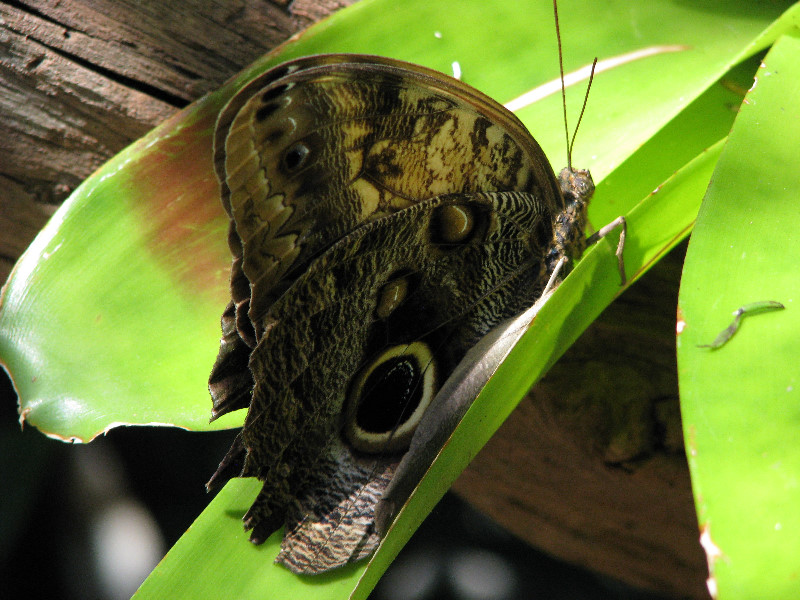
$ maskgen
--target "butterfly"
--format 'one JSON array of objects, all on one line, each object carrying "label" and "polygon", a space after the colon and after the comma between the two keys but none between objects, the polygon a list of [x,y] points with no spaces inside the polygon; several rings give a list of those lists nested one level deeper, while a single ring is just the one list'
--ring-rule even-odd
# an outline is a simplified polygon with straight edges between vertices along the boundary
[{"label": "butterfly", "polygon": [[594,188],[589,171],[565,169],[557,178],[540,147],[521,122],[500,104],[464,83],[427,68],[377,56],[338,54],[304,57],[279,65],[249,83],[231,99],[218,118],[214,141],[214,162],[223,204],[230,218],[229,243],[232,255],[231,299],[222,316],[222,341],[208,382],[213,401],[212,418],[246,407],[245,424],[207,487],[215,490],[232,477],[257,477],[264,485],[243,520],[253,542],[260,543],[281,526],[287,526],[278,561],[296,573],[319,573],[368,556],[480,387],[468,386],[470,365],[478,364],[500,328],[538,301],[558,264],[579,257],[586,246],[586,207]]}]

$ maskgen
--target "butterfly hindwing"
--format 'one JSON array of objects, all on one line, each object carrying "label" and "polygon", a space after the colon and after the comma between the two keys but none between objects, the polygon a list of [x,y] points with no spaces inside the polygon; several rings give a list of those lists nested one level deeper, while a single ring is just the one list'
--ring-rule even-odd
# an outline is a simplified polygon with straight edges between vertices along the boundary
[{"label": "butterfly hindwing", "polygon": [[[248,452],[241,474],[264,480],[263,490],[245,521],[260,537],[282,523],[294,502],[316,488],[319,496],[304,503],[316,507],[332,503],[339,517],[348,521],[347,534],[353,535],[353,513],[371,527],[374,503],[361,503],[373,480],[390,478],[425,408],[470,347],[498,323],[528,307],[540,292],[546,246],[552,232],[547,215],[529,194],[501,193],[445,196],[422,202],[357,229],[319,257],[267,311],[266,335],[251,355],[250,366],[256,383],[242,438]],[[326,540],[332,529],[329,510],[306,518],[294,534],[304,536],[307,550],[312,530],[320,530],[322,545],[334,547]],[[473,225],[454,234],[443,221],[466,214],[472,216]],[[365,529],[361,548],[374,547],[378,537]],[[349,477],[342,478],[342,465],[350,465]]]}]

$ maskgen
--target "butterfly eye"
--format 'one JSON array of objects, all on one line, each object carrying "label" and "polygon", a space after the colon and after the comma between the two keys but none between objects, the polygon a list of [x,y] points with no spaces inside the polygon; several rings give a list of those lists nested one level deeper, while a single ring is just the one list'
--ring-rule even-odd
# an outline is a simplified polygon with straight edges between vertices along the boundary
[{"label": "butterfly eye", "polygon": [[434,360],[427,344],[418,341],[392,347],[380,354],[358,373],[350,386],[345,417],[345,435],[356,449],[370,453],[390,453],[406,450],[415,430],[436,391],[437,386]]},{"label": "butterfly eye", "polygon": [[289,147],[289,149],[284,153],[283,163],[286,170],[290,172],[294,171],[301,167],[305,162],[310,152],[309,148],[305,144],[298,142]]}]

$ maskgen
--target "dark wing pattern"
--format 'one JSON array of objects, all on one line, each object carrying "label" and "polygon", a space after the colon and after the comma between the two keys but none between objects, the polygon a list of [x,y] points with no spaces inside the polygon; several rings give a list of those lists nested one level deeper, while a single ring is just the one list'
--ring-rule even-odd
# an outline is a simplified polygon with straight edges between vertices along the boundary
[{"label": "dark wing pattern", "polygon": [[469,86],[428,69],[377,57],[334,55],[300,59],[278,67],[245,86],[218,118],[214,156],[224,206],[231,217],[232,300],[222,317],[223,338],[210,381],[214,417],[248,406],[244,428],[209,485],[214,487],[235,476],[257,476],[265,485],[244,520],[258,543],[286,522],[287,532],[279,559],[296,572],[319,572],[368,555],[379,541],[373,511],[427,406],[469,349],[494,326],[532,305],[546,282],[554,251],[561,252],[557,216],[566,210],[555,176],[538,145],[513,114]]}]

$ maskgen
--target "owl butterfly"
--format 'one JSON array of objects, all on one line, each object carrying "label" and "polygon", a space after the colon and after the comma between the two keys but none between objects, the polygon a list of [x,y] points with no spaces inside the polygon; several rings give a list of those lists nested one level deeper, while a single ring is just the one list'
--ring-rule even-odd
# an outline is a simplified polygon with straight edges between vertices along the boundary
[{"label": "owl butterfly", "polygon": [[248,407],[245,424],[208,485],[213,490],[233,477],[258,477],[264,485],[243,520],[253,542],[260,543],[283,524],[287,527],[278,561],[297,573],[318,573],[368,556],[476,394],[476,376],[464,376],[480,366],[500,327],[535,303],[561,257],[578,258],[585,246],[586,205],[594,187],[588,172],[564,170],[557,179],[540,147],[513,113],[466,84],[429,69],[381,57],[358,55],[324,55],[297,59],[274,68],[248,84],[228,104],[218,118],[214,143],[214,161],[224,206],[230,217],[229,244],[233,257],[230,303],[222,316],[223,338],[209,381],[214,417]]}]

